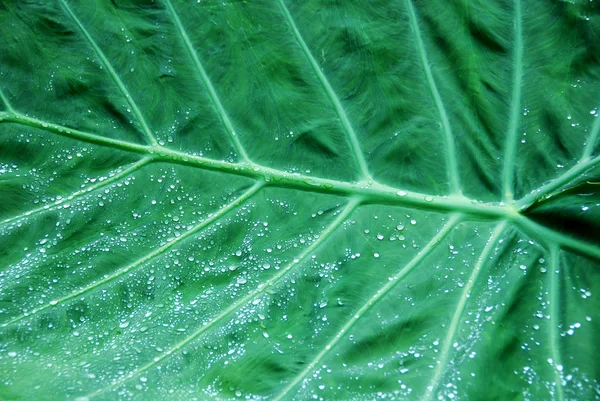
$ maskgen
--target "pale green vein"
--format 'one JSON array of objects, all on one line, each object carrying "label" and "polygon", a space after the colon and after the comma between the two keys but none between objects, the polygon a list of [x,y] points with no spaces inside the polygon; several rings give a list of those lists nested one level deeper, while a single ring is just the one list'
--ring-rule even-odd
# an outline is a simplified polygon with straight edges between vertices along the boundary
[{"label": "pale green vein", "polygon": [[599,111],[597,110],[595,116],[594,114],[595,120],[593,124],[590,135],[587,141],[587,144],[579,163],[588,161],[592,155],[592,154],[600,133],[600,116],[598,115]]},{"label": "pale green vein", "polygon": [[339,331],[332,339],[300,373],[294,377],[280,393],[274,397],[273,401],[278,401],[292,398],[290,392],[313,371],[317,365],[335,346],[364,315],[380,300],[384,297],[423,260],[432,252],[435,248],[456,225],[461,218],[457,215],[453,215],[450,219],[444,226],[422,250],[404,267],[397,273],[382,287],[374,294],[358,310],[342,327]]},{"label": "pale green vein", "polygon": [[503,184],[503,198],[505,202],[509,202],[513,200],[514,194],[514,167],[516,160],[517,137],[519,128],[519,118],[521,111],[521,100],[523,65],[523,49],[522,26],[521,7],[520,0],[514,0],[514,42],[513,79],[511,105],[508,128],[506,139],[504,161],[502,176]]},{"label": "pale green vein", "polygon": [[327,78],[313,56],[302,36],[294,20],[283,0],[278,0],[281,9],[284,16],[304,54],[318,78],[326,93],[334,107],[339,118],[347,134],[348,140],[362,176],[361,178],[367,180],[371,177],[367,164],[355,131],[351,124],[338,96],[330,84]]},{"label": "pale green vein", "polygon": [[1,325],[4,327],[19,322],[25,318],[61,304],[72,299],[80,296],[106,284],[122,276],[163,254],[177,244],[190,237],[231,211],[245,202],[263,187],[264,183],[257,183],[240,196],[233,200],[180,236],[173,240],[157,248],[144,256],[106,276],[99,280],[85,286],[65,296],[55,299],[44,305],[34,309],[29,312],[13,318]]},{"label": "pale green vein", "polygon": [[550,317],[549,321],[550,329],[550,344],[552,351],[552,367],[554,372],[556,384],[555,386],[556,394],[555,401],[564,401],[563,383],[563,366],[560,351],[560,335],[559,331],[560,323],[560,285],[559,280],[561,272],[559,265],[559,248],[555,246],[550,248],[550,291],[549,295]]},{"label": "pale green vein", "polygon": [[70,202],[91,192],[109,185],[129,175],[152,161],[152,158],[146,157],[131,165],[131,166],[104,179],[100,178],[97,183],[80,190],[76,191],[69,195],[64,196],[52,203],[41,206],[27,211],[6,219],[0,222],[0,226],[8,225],[16,221],[19,221],[25,218],[29,218],[43,212],[51,210],[67,202]]},{"label": "pale green vein", "polygon": [[14,114],[14,111],[11,104],[8,99],[3,92],[1,88],[0,89],[0,100],[4,103],[7,110],[8,114]]},{"label": "pale green vein", "polygon": [[232,123],[225,109],[222,104],[216,91],[202,63],[197,54],[181,21],[170,0],[165,0],[168,11],[182,39],[186,49],[193,61],[202,81],[208,92],[210,98],[235,146],[236,150],[241,157],[243,161],[249,161],[249,158],[235,131]]},{"label": "pale green vein", "polygon": [[263,294],[270,288],[274,286],[280,281],[296,266],[303,262],[305,258],[312,254],[345,222],[360,203],[360,199],[354,198],[347,204],[330,225],[326,227],[319,237],[306,248],[295,258],[277,273],[243,297],[236,301],[216,316],[212,318],[208,322],[152,360],[120,378],[109,385],[94,392],[88,395],[90,399],[142,373],[155,366],[199,337],[228,316],[259,296]]},{"label": "pale green vein", "polygon": [[537,223],[532,220],[520,215],[515,215],[513,219],[520,227],[522,229],[534,238],[537,238],[550,249],[556,244],[581,254],[595,259],[600,261],[600,247],[595,244],[591,244],[549,228]]},{"label": "pale green vein", "polygon": [[442,349],[440,350],[438,362],[432,377],[427,386],[425,394],[421,401],[430,401],[438,387],[444,371],[447,366],[450,355],[451,348],[459,328],[466,304],[471,294],[473,287],[484,264],[489,260],[490,254],[498,242],[498,238],[505,229],[506,221],[498,224],[491,235],[478,260],[461,294],[446,335],[442,343]]},{"label": "pale green vein", "polygon": [[517,210],[522,211],[526,209],[541,199],[551,196],[553,192],[560,189],[567,184],[571,182],[584,173],[600,164],[600,156],[596,156],[595,158],[591,158],[583,159],[578,163],[561,175],[532,192],[515,203]]},{"label": "pale green vein", "polygon": [[423,69],[440,118],[445,138],[446,150],[446,161],[449,181],[452,192],[456,194],[461,193],[458,167],[456,157],[455,144],[455,140],[447,113],[431,69],[424,43],[422,38],[415,8],[411,0],[406,1],[411,27],[414,34]]},{"label": "pale green vein", "polygon": [[151,145],[157,146],[158,144],[137,105],[131,96],[128,90],[118,75],[109,61],[90,34],[72,10],[66,1],[67,0],[59,0],[59,1],[67,13],[78,27],[85,38],[99,58],[118,88],[121,93],[125,98],[140,125],[145,136]]},{"label": "pale green vein", "polygon": [[152,147],[108,138],[17,114],[7,117],[4,122],[17,123],[41,129],[55,134],[98,145],[151,156],[158,161],[180,164],[208,170],[248,177],[256,180],[265,181],[269,185],[295,189],[310,192],[317,192],[347,196],[360,196],[364,198],[366,203],[389,204],[389,205],[415,207],[427,210],[462,212],[468,214],[484,216],[490,218],[497,218],[511,216],[515,211],[511,205],[503,205],[491,203],[482,203],[465,197],[461,195],[437,196],[399,189],[375,182],[370,184],[347,182],[286,172],[253,163],[232,163],[196,156],[162,147]]}]

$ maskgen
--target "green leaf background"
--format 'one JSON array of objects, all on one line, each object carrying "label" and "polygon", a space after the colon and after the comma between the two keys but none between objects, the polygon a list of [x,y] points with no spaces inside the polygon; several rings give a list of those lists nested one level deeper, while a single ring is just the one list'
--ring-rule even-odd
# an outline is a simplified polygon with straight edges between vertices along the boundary
[{"label": "green leaf background", "polygon": [[24,1],[0,2],[0,399],[7,400],[435,400],[600,400],[599,329],[600,189],[600,10],[597,1],[505,0],[202,0]]}]

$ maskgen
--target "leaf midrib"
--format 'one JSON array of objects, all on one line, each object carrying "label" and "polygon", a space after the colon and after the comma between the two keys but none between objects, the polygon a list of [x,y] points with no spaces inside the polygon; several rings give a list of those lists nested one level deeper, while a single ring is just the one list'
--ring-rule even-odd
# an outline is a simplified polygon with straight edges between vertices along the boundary
[{"label": "leaf midrib", "polygon": [[267,181],[271,185],[292,188],[305,191],[360,196],[365,203],[389,204],[403,206],[411,206],[429,210],[443,210],[456,211],[493,218],[506,217],[514,213],[514,208],[510,205],[502,205],[498,203],[484,203],[459,195],[440,196],[416,192],[383,184],[373,180],[352,183],[345,181],[303,175],[298,173],[291,173],[261,165],[252,161],[239,163],[216,160],[169,149],[161,146],[148,146],[104,137],[26,116],[19,113],[7,113],[3,119],[0,113],[0,122],[16,123],[37,128],[66,137],[107,147],[150,156],[155,161],[179,164]]},{"label": "leaf midrib", "polygon": [[[104,137],[22,115],[11,108],[9,112],[0,112],[0,122],[21,124],[41,129],[62,136],[98,145],[145,155],[152,162],[162,162],[183,165],[251,178],[257,181],[265,181],[267,186],[276,186],[310,192],[317,192],[343,196],[359,197],[364,204],[383,204],[446,212],[458,212],[486,219],[504,219],[513,222],[529,231],[536,237],[533,227],[539,227],[560,245],[571,249],[600,260],[600,247],[566,235],[536,223],[522,213],[539,200],[549,196],[554,191],[596,165],[600,164],[600,156],[590,159],[581,160],[574,166],[558,177],[521,199],[505,203],[485,203],[460,195],[439,196],[415,192],[393,187],[374,181],[356,183],[302,175],[298,173],[291,173],[250,162],[236,163],[216,160],[169,149],[161,146],[148,146]],[[14,216],[4,220],[1,224],[14,220],[18,217]],[[540,237],[540,242],[547,243],[547,236]]]}]

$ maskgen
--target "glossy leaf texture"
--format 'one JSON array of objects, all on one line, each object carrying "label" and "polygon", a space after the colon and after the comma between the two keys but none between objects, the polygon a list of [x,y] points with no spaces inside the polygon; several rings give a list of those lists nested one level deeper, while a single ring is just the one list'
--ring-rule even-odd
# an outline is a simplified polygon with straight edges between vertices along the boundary
[{"label": "glossy leaf texture", "polygon": [[600,398],[598,343],[600,316],[600,133],[600,13],[596,1],[483,0],[284,0],[8,1],[0,2],[0,398],[4,400],[422,400],[591,400]]}]

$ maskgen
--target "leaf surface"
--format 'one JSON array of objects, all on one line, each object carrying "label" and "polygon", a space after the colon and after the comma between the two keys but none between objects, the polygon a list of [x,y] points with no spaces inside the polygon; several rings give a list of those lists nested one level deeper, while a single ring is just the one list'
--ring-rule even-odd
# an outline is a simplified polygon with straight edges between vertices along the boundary
[{"label": "leaf surface", "polygon": [[0,3],[0,399],[5,400],[201,400],[205,399],[340,400],[568,400],[599,399],[599,370],[595,355],[600,318],[599,231],[600,117],[600,12],[591,2],[505,1],[209,1],[187,2],[176,0],[91,2],[53,1]]}]

